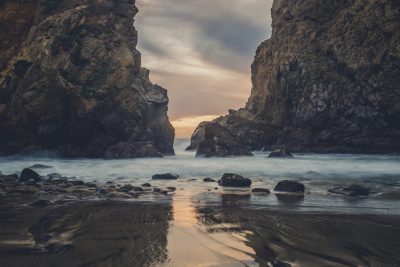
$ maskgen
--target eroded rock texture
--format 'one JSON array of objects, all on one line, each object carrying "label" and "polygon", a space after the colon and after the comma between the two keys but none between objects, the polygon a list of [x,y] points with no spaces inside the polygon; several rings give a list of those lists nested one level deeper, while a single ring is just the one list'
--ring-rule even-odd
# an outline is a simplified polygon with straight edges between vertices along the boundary
[{"label": "eroded rock texture", "polygon": [[272,149],[276,147],[285,147],[293,151],[336,152],[360,152],[365,153],[380,152],[400,152],[400,30],[400,2],[395,0],[356,0],[352,1],[308,0],[301,1],[289,0],[275,0],[272,10],[273,30],[271,38],[262,43],[257,50],[252,69],[252,91],[246,107],[214,120],[236,137],[239,143],[246,145],[248,149]]},{"label": "eroded rock texture", "polygon": [[141,67],[141,54],[136,50],[137,34],[133,24],[137,9],[133,0],[22,0],[16,1],[6,0],[0,2],[0,46],[1,51],[0,60],[0,154],[28,153],[43,150],[56,151],[60,156],[99,157],[116,158],[158,156],[174,153],[173,148],[174,130],[167,117],[168,101],[167,91],[149,81],[149,71]]}]

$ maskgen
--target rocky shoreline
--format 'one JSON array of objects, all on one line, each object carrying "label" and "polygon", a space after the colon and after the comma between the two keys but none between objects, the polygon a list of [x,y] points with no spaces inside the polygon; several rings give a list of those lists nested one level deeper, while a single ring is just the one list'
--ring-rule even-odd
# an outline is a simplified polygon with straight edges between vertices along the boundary
[{"label": "rocky shoreline", "polygon": [[[57,173],[51,173],[44,176],[39,175],[34,169],[37,168],[44,169],[51,166],[46,166],[38,164],[22,170],[20,175],[15,174],[5,175],[0,172],[0,197],[10,198],[19,198],[18,202],[36,207],[43,207],[77,201],[98,200],[127,200],[142,199],[143,196],[152,197],[166,196],[175,192],[178,189],[170,184],[162,186],[153,186],[150,181],[139,185],[134,185],[130,183],[110,181],[97,181],[87,182],[80,180],[75,177],[69,177],[63,176]],[[239,195],[246,192],[250,194],[270,194],[272,191],[279,198],[283,200],[290,200],[297,197],[303,198],[306,193],[305,185],[299,182],[291,180],[283,180],[277,183],[274,189],[256,187],[252,187],[252,180],[238,174],[230,173],[224,173],[220,180],[215,180],[212,178],[204,178],[203,182],[207,184],[211,183],[215,183],[215,190],[228,188],[235,189],[240,188],[247,189],[247,191],[238,191]],[[329,189],[327,193],[336,195],[340,195],[350,197],[367,197],[371,194],[377,194],[368,188],[358,185],[352,185]],[[177,181],[179,174],[166,173],[153,175],[151,181]],[[190,182],[197,179],[189,179],[188,182]]]}]

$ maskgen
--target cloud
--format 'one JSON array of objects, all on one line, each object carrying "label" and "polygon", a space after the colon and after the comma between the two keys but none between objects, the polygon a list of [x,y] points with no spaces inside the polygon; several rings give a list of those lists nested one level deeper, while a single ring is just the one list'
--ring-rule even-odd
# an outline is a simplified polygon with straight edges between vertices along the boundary
[{"label": "cloud", "polygon": [[137,0],[139,12],[135,19],[135,25],[139,33],[139,44],[138,48],[142,54],[142,65],[151,70],[151,80],[168,89],[170,98],[169,115],[174,120],[184,117],[212,115],[218,116],[227,113],[228,108],[238,108],[244,105],[250,93],[251,86],[250,79],[250,68],[257,46],[270,35],[271,29],[270,9],[272,5],[272,0]]}]

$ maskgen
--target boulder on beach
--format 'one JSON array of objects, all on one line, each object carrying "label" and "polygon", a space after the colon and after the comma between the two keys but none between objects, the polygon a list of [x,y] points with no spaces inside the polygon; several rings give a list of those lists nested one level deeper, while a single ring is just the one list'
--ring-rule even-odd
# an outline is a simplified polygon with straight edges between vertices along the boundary
[{"label": "boulder on beach", "polygon": [[253,188],[252,191],[252,193],[264,193],[269,194],[270,192],[270,190],[266,188]]},{"label": "boulder on beach", "polygon": [[29,168],[25,168],[21,173],[20,177],[20,181],[23,182],[24,182],[28,181],[32,179],[37,182],[42,180],[41,176],[37,173],[31,169]]},{"label": "boulder on beach", "polygon": [[274,191],[279,192],[302,193],[304,193],[305,189],[305,187],[303,184],[296,181],[286,180],[279,182],[274,189]]},{"label": "boulder on beach", "polygon": [[206,182],[217,182],[212,178],[204,178],[203,181]]},{"label": "boulder on beach", "polygon": [[155,180],[174,180],[178,179],[179,175],[178,174],[170,173],[167,173],[163,174],[157,174],[152,176],[152,179]]},{"label": "boulder on beach", "polygon": [[335,194],[339,194],[349,196],[368,196],[370,193],[370,189],[359,185],[352,185],[348,187],[340,187],[332,189],[329,189],[328,192]]},{"label": "boulder on beach", "polygon": [[149,187],[153,186],[149,183],[145,183],[140,186],[144,187]]},{"label": "boulder on beach", "polygon": [[219,185],[229,187],[250,187],[252,182],[251,180],[240,175],[231,173],[225,173],[222,178],[218,182]]},{"label": "boulder on beach", "polygon": [[293,158],[293,156],[288,150],[284,149],[276,149],[274,150],[270,153],[268,157],[271,158]]}]

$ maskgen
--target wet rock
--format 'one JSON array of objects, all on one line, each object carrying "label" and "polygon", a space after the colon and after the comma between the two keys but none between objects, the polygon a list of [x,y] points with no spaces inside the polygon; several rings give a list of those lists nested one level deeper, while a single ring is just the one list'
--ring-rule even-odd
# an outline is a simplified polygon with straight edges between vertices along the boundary
[{"label": "wet rock", "polygon": [[284,149],[277,149],[273,151],[269,154],[268,158],[269,157],[270,158],[293,158],[293,156],[288,150]]},{"label": "wet rock", "polygon": [[155,180],[174,180],[178,179],[179,175],[177,174],[169,173],[165,173],[167,174],[157,174],[152,176],[152,179]]},{"label": "wet rock", "polygon": [[265,188],[254,188],[253,190],[252,188],[252,193],[265,193],[269,194],[270,192],[270,190]]},{"label": "wet rock", "polygon": [[149,183],[145,183],[140,186],[144,187],[149,187],[153,186]]},{"label": "wet rock", "polygon": [[134,189],[135,188],[131,185],[129,184],[125,184],[127,185],[124,185],[117,190],[120,192],[128,192]]},{"label": "wet rock", "polygon": [[229,187],[250,187],[252,182],[251,180],[240,175],[236,174],[229,173],[225,173],[222,178],[218,182],[219,185]]},{"label": "wet rock", "polygon": [[41,176],[37,173],[31,169],[27,168],[25,168],[21,173],[20,177],[20,181],[22,182],[29,181],[31,179],[32,179],[38,182],[42,180]]},{"label": "wet rock", "polygon": [[203,181],[206,182],[217,182],[212,178],[204,178]]},{"label": "wet rock", "polygon": [[305,189],[305,187],[303,184],[296,181],[286,180],[279,182],[274,189],[274,191],[279,192],[283,192],[300,193],[304,193]]},{"label": "wet rock", "polygon": [[52,168],[54,167],[46,165],[40,164],[35,164],[31,166],[28,168],[35,169],[45,169]]},{"label": "wet rock", "polygon": [[280,203],[281,202],[285,204],[295,204],[303,201],[304,199],[304,195],[302,194],[275,194],[275,195]]},{"label": "wet rock", "polygon": [[338,194],[350,196],[368,196],[370,193],[370,189],[362,186],[356,185],[352,185],[348,187],[340,187],[328,190],[328,192],[335,194]]},{"label": "wet rock", "polygon": [[172,192],[176,191],[176,187],[172,186],[170,186],[166,188],[168,189],[168,190]]},{"label": "wet rock", "polygon": [[154,192],[158,193],[159,192],[162,190],[159,188],[154,188],[153,191]]},{"label": "wet rock", "polygon": [[30,206],[37,207],[46,207],[50,205],[51,204],[50,201],[44,199],[40,199],[40,200],[35,201],[29,204]]}]

